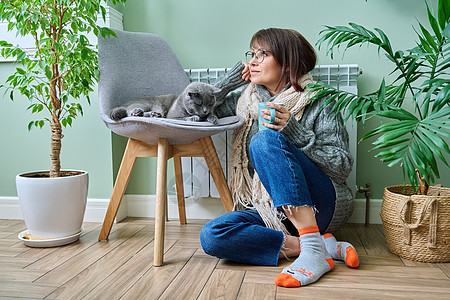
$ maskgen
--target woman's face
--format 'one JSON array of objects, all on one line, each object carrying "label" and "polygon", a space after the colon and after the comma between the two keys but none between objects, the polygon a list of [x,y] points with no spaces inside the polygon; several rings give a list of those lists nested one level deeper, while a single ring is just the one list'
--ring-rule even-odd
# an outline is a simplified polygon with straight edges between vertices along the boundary
[{"label": "woman's face", "polygon": [[248,62],[250,70],[251,82],[260,85],[264,85],[268,90],[272,96],[278,94],[285,87],[286,83],[280,83],[280,79],[282,74],[282,69],[281,65],[276,62],[272,54],[268,48],[263,45],[256,43],[252,46],[252,53],[257,53],[259,57],[261,54],[264,58],[262,63],[257,62],[256,58],[254,57]]}]

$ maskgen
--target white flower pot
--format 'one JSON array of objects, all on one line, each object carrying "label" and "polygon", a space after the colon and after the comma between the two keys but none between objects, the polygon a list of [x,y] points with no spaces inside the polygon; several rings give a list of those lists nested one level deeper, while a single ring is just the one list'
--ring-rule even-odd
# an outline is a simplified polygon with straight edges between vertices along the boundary
[{"label": "white flower pot", "polygon": [[53,178],[47,177],[30,177],[31,174],[40,173],[49,173],[44,171],[42,172],[32,172],[20,174],[16,176],[16,185],[22,212],[24,220],[26,224],[28,233],[34,239],[56,239],[60,240],[65,237],[72,236],[81,232],[86,205],[88,186],[88,173],[84,171],[73,171],[79,174],[69,176]]}]

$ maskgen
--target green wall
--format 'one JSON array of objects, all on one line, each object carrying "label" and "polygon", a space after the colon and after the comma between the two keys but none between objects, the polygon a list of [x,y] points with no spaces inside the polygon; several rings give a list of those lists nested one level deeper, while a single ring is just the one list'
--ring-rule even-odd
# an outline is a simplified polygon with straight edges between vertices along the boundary
[{"label": "green wall", "polygon": [[[297,29],[313,44],[317,41],[319,32],[327,25],[344,25],[351,21],[371,28],[379,27],[387,33],[395,48],[413,48],[415,35],[412,25],[416,25],[416,19],[425,20],[425,3],[421,0],[321,0],[309,1],[303,0],[261,1],[235,0],[222,1],[202,0],[128,0],[126,6],[116,8],[124,14],[124,29],[128,31],[151,32],[162,36],[171,46],[185,68],[222,67],[232,66],[244,57],[243,53],[248,50],[249,39],[258,29],[270,27],[282,27]],[[85,116],[75,120],[74,127],[66,130],[63,142],[63,168],[86,169],[90,174],[89,198],[109,198],[112,190],[113,177],[117,170],[126,140],[120,137],[111,135],[98,116],[97,95],[93,94],[92,106],[84,105]],[[2,115],[0,119],[0,196],[16,196],[14,178],[18,173],[38,169],[49,169],[49,140],[48,127],[42,130],[34,129],[28,133],[26,126],[33,117],[25,110],[28,100],[22,99],[12,103],[0,90],[0,102],[2,106]],[[363,93],[373,91],[385,75],[391,71],[392,67],[383,56],[378,57],[376,49],[363,47],[347,51],[344,59],[338,54],[333,62],[322,50],[318,52],[319,64],[357,63],[363,71],[358,81],[358,89]],[[381,198],[384,186],[403,183],[400,167],[390,168],[383,165],[368,152],[370,144],[366,142],[358,145],[357,184],[371,183],[374,189],[374,198]],[[154,194],[154,174],[156,166],[154,159],[142,158],[138,162],[132,176],[127,192],[137,194]],[[13,63],[0,63],[0,83],[4,82],[13,68]],[[442,168],[440,183],[450,186],[450,170]],[[374,126],[370,123],[364,128],[358,126],[358,137]],[[434,8],[438,1],[432,0]],[[364,198],[361,193],[357,198]]]}]

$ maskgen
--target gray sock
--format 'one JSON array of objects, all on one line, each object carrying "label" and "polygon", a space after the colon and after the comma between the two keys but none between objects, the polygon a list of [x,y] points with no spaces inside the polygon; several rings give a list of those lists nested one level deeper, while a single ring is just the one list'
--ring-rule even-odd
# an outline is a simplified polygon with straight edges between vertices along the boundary
[{"label": "gray sock", "polygon": [[286,287],[297,287],[310,284],[316,281],[324,274],[334,268],[334,262],[333,260],[327,251],[324,241],[320,234],[317,226],[311,226],[299,230],[301,248],[301,252],[298,258],[289,266],[283,269],[283,271],[279,274],[275,280],[276,285]]}]

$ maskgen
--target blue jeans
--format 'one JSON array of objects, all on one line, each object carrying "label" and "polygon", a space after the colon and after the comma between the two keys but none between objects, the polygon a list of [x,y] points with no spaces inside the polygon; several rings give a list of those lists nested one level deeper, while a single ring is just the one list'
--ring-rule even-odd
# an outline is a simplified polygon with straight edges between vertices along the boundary
[{"label": "blue jeans", "polygon": [[[250,156],[254,167],[263,185],[273,200],[274,206],[278,208],[285,205],[297,206],[308,206],[316,208],[316,219],[320,232],[323,234],[331,220],[334,212],[335,198],[335,191],[331,180],[302,152],[296,147],[282,134],[273,130],[265,130],[255,134],[251,141],[250,148]],[[256,211],[250,210],[228,212],[204,225],[200,235],[200,240],[204,251],[210,255],[235,261],[258,265],[276,266],[278,262],[278,257],[284,238],[284,233],[266,227],[262,219]],[[287,220],[286,228],[294,235],[298,235],[294,226]]]}]

